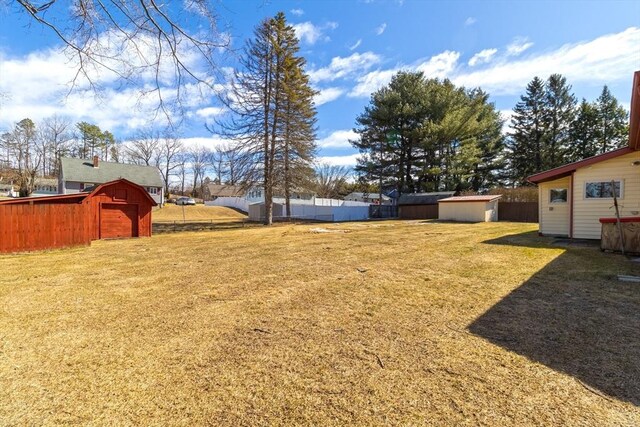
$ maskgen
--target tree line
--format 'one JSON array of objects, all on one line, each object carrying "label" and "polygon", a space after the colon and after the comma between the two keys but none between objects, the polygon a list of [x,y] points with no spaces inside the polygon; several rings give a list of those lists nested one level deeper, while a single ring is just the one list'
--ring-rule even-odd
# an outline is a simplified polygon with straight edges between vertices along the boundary
[{"label": "tree line", "polygon": [[628,134],[627,113],[605,85],[597,100],[590,103],[584,99],[578,104],[565,77],[555,73],[545,81],[537,77],[530,82],[513,111],[508,133],[503,132],[505,122],[485,92],[478,88],[470,89],[455,86],[450,80],[428,79],[420,72],[401,71],[394,76],[389,84],[373,93],[368,104],[356,120],[358,138],[350,142],[361,154],[355,169],[362,181],[388,190],[395,189],[402,193],[438,191],[484,191],[497,186],[527,186],[527,176],[624,146]]}]

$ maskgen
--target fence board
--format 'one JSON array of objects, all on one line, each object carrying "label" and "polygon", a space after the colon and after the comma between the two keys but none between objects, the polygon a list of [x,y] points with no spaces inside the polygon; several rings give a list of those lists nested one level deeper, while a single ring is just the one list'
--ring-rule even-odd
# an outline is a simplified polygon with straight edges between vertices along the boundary
[{"label": "fence board", "polygon": [[498,207],[498,217],[499,221],[524,222],[537,223],[539,219],[538,202],[504,202],[500,201]]},{"label": "fence board", "polygon": [[86,225],[86,218],[87,205],[81,204],[9,204],[0,206],[0,253],[5,253],[38,250],[78,245],[89,245],[91,240],[90,230]]}]

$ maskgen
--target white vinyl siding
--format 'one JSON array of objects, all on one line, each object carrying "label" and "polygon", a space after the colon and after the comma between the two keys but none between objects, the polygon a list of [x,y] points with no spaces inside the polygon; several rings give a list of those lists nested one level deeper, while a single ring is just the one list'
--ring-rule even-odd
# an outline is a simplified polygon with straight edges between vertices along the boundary
[{"label": "white vinyl siding", "polygon": [[[570,177],[566,177],[560,179],[539,184],[539,230],[543,235],[558,236],[569,236],[570,214],[570,202],[571,198]],[[551,190],[561,189],[567,188],[567,203],[551,202]]]},{"label": "white vinyl siding", "polygon": [[612,198],[585,198],[585,191],[587,182],[608,182],[612,180],[621,181],[621,195],[619,202],[621,216],[637,216],[640,211],[640,166],[633,166],[633,161],[640,161],[640,151],[604,161],[578,170],[574,173],[574,209],[573,238],[600,239],[601,229],[599,218],[615,216]]},{"label": "white vinyl siding", "polygon": [[498,200],[490,202],[481,201],[475,202],[439,202],[439,219],[466,222],[489,222],[498,220]]}]

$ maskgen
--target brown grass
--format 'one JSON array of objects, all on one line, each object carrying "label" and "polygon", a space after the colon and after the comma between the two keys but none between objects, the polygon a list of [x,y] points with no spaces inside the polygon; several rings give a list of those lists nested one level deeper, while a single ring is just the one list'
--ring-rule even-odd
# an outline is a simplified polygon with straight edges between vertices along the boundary
[{"label": "brown grass", "polygon": [[310,232],[319,225],[286,225],[203,233],[169,234],[146,239],[94,242],[91,247],[0,257],[0,425],[79,424],[274,425],[640,425],[640,318],[640,285],[616,282],[615,274],[640,274],[640,267],[617,255],[604,254],[594,247],[556,247],[533,233],[535,226],[523,224],[465,224],[393,221],[322,226],[339,232]]},{"label": "brown grass", "polygon": [[183,221],[184,218],[187,221],[225,221],[246,219],[247,216],[235,210],[226,207],[198,205],[194,206],[178,206],[174,204],[167,204],[163,207],[154,209],[152,216],[153,222],[178,221]]}]

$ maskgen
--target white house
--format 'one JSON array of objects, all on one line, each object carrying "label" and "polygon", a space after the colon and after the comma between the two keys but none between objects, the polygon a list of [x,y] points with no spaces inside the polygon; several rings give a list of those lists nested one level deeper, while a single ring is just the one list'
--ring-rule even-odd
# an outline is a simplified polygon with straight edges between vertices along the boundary
[{"label": "white house", "polygon": [[631,105],[629,142],[627,147],[622,148],[530,176],[527,180],[538,185],[539,201],[539,232],[543,235],[590,239],[599,239],[601,235],[601,227],[600,218],[616,216],[612,208],[614,191],[617,197],[622,217],[637,217],[640,213],[640,70],[634,73]]}]

